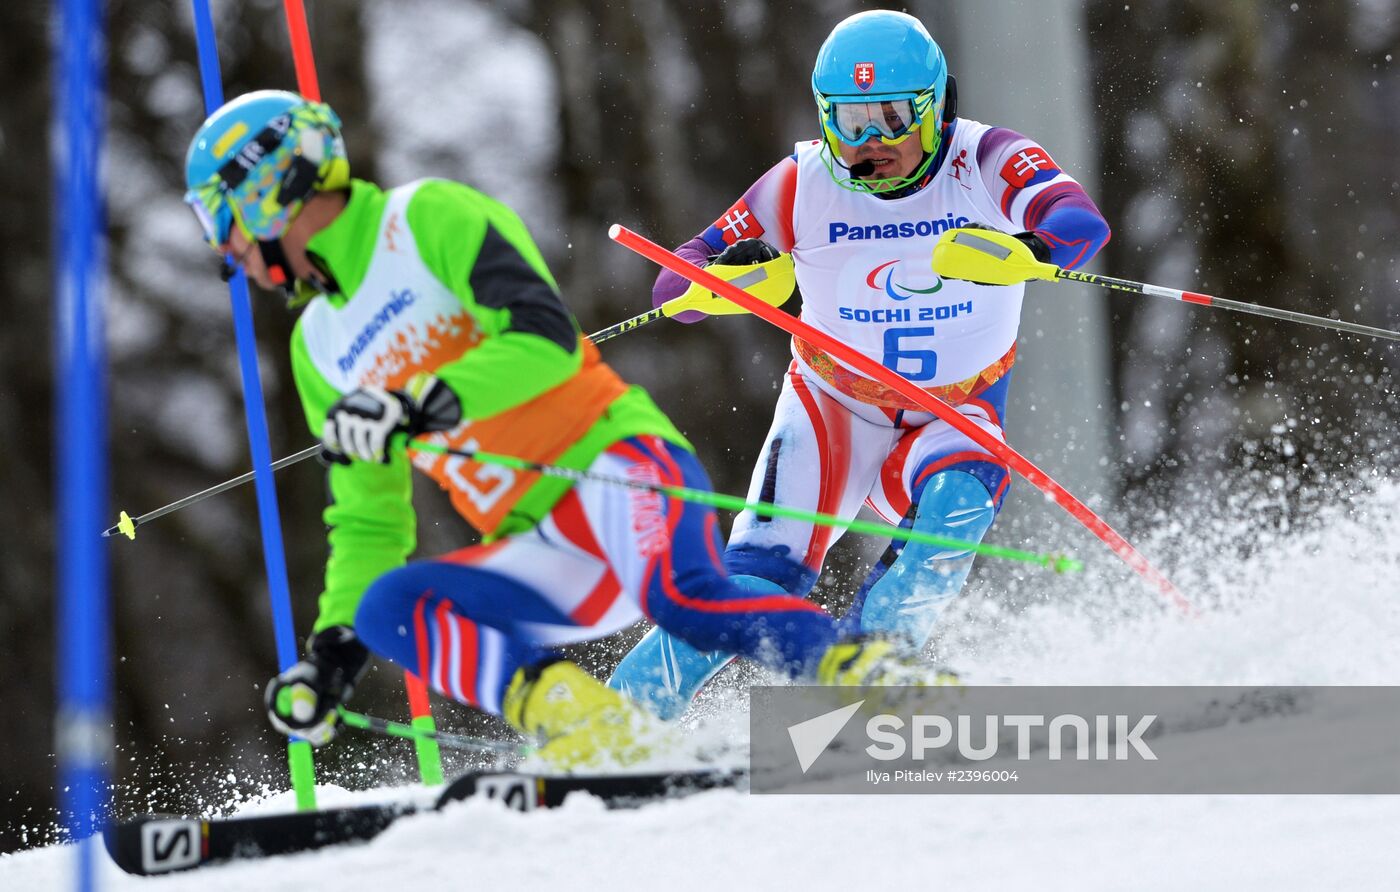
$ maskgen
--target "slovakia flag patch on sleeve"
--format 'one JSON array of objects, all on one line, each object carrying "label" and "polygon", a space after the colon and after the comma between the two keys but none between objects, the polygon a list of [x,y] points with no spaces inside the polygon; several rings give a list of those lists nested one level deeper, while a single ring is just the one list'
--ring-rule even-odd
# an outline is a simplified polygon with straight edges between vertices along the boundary
[{"label": "slovakia flag patch on sleeve", "polygon": [[1038,177],[1046,179],[1042,174],[1053,175],[1060,172],[1059,168],[1044,149],[1035,145],[1030,145],[1010,156],[1000,171],[1000,176],[1014,189],[1024,188]]},{"label": "slovakia flag patch on sleeve", "polygon": [[752,213],[745,200],[741,198],[712,225],[720,234],[725,244],[730,245],[741,239],[762,237],[764,230]]}]

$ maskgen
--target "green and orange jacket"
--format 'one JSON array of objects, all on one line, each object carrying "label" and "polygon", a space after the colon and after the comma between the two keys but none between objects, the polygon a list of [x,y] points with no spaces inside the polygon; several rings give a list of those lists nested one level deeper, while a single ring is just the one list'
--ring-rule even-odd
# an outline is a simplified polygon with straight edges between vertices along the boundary
[{"label": "green and orange jacket", "polygon": [[[479,449],[583,470],[608,446],[629,436],[653,434],[689,449],[689,444],[641,387],[628,387],[598,356],[562,302],[554,280],[523,223],[508,207],[455,181],[423,180],[388,191],[355,179],[344,211],[308,241],[307,251],[333,279],[338,293],[314,297],[299,317],[291,343],[294,377],[310,430],[319,438],[328,408],[344,394],[364,385],[400,389],[416,372],[432,372],[458,395],[465,419],[455,430],[425,437],[452,448]],[[357,462],[328,468],[331,503],[324,513],[330,548],[316,629],[351,623],[364,591],[376,577],[403,564],[416,546],[416,519],[411,500],[410,460],[400,447],[386,464]],[[487,538],[508,535],[532,529],[568,490],[570,481],[416,451],[411,463],[446,489],[456,510]]]}]

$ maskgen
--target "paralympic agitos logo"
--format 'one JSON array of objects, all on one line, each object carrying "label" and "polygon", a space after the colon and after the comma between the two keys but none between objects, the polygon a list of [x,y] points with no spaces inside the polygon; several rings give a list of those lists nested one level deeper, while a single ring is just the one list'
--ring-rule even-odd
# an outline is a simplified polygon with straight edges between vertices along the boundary
[{"label": "paralympic agitos logo", "polygon": [[917,289],[895,281],[894,277],[897,266],[900,261],[896,259],[880,264],[869,272],[865,279],[867,286],[875,290],[883,290],[887,296],[896,301],[904,301],[915,295],[933,294],[941,290],[944,282],[939,278],[931,289]]}]

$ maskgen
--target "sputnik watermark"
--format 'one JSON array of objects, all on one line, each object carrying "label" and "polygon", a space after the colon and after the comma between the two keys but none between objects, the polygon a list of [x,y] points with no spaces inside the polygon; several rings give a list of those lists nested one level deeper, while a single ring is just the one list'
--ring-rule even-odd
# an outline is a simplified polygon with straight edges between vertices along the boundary
[{"label": "sputnik watermark", "polygon": [[1400,793],[1400,687],[1117,687],[987,686],[907,688],[757,687],[750,690],[750,745],[751,791],[759,793],[1235,793]]},{"label": "sputnik watermark", "polygon": [[[1032,748],[1047,750],[1044,757],[1055,762],[1067,757],[1085,761],[1127,760],[1133,756],[1154,762],[1159,758],[1144,739],[1158,717],[1152,714],[1134,717],[1125,714],[1084,716],[1075,714],[1042,715],[1024,714],[981,716],[981,745],[977,744],[973,717],[917,714],[906,718],[883,712],[865,721],[865,736],[871,741],[863,750],[874,759],[888,762],[908,758],[922,761],[944,750],[972,763],[1010,755],[1002,752],[1002,744],[1010,739],[1007,730],[1014,732],[1015,759],[1026,762],[1033,758]],[[806,773],[865,703],[864,699],[788,727],[787,732],[802,773]],[[1044,747],[1035,737],[1034,731],[1043,728],[1047,731]],[[888,773],[868,772],[869,778],[881,773],[887,781]],[[895,779],[924,780],[912,777]],[[895,772],[902,776],[911,772]]]},{"label": "sputnik watermark", "polygon": [[808,720],[789,726],[787,730],[801,769],[804,775],[811,766],[822,754],[864,703],[864,699]]},{"label": "sputnik watermark", "polygon": [[[1002,757],[1001,746],[1006,737],[1002,729],[1014,729],[1016,749],[1014,758],[1024,762],[1032,759],[1033,730],[1047,727],[1048,744],[1045,758],[1054,761],[1064,758],[1066,736],[1071,736],[1073,757],[1079,760],[1128,760],[1133,752],[1141,759],[1156,761],[1158,757],[1143,738],[1157,719],[1156,715],[1141,715],[1130,729],[1131,716],[1122,714],[1085,716],[1065,714],[1050,717],[1027,714],[982,716],[982,746],[975,745],[974,716],[958,715],[955,722],[945,715],[913,715],[908,722],[896,715],[880,714],[866,721],[866,733],[872,742],[864,751],[873,758],[884,761],[903,759],[907,753],[919,761],[940,750],[955,750],[961,758],[971,761],[984,761]],[[1091,723],[1093,728],[1091,753]]]}]

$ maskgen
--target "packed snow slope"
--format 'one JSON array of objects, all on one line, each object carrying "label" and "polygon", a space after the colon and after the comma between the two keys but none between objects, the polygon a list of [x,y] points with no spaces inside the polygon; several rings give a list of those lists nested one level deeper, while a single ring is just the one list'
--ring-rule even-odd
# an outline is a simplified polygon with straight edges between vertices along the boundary
[{"label": "packed snow slope", "polygon": [[[1042,889],[1392,889],[1400,876],[1399,796],[753,796],[725,790],[627,812],[610,812],[583,796],[556,811],[520,815],[482,801],[402,820],[372,843],[149,880],[125,876],[99,854],[104,889],[276,890],[401,888],[682,890],[879,888],[895,882],[923,888],[1004,889],[1020,883]],[[1192,619],[1167,610],[1120,577],[1087,575],[1013,608],[976,585],[950,614],[934,648],[980,679],[1004,678],[1047,684],[1395,684],[1400,676],[1400,488],[1388,482],[1314,517],[1301,532],[1266,533],[1240,519],[1233,535],[1191,535],[1195,547],[1148,542],[1145,551],[1175,549],[1174,576],[1202,610]],[[70,885],[72,850],[53,846],[0,857],[0,890],[63,889]],[[700,708],[727,733],[744,733],[743,698],[737,691],[709,696]],[[323,803],[387,796],[325,790]],[[286,795],[251,808],[291,807]]]}]

